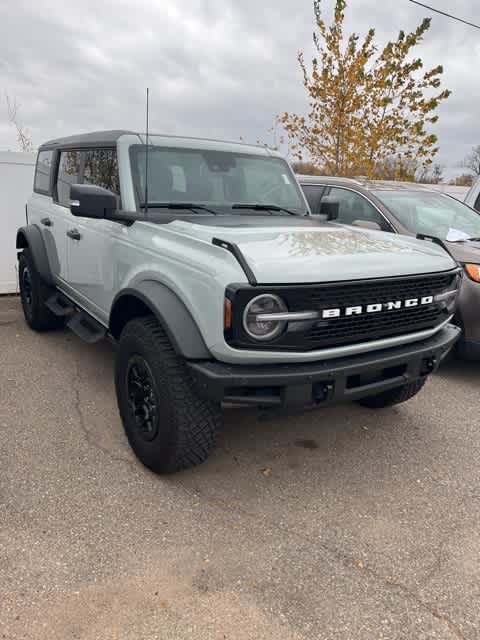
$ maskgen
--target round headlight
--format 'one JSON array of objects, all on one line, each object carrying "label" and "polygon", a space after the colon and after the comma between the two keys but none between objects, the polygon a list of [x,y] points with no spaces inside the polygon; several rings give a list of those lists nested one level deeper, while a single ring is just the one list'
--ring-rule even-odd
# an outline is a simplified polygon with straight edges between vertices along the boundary
[{"label": "round headlight", "polygon": [[285,329],[287,322],[284,320],[266,320],[258,317],[267,314],[273,314],[286,313],[288,309],[284,301],[278,296],[271,294],[262,294],[252,299],[245,308],[243,315],[243,328],[250,338],[261,341],[266,341],[271,340],[279,336]]}]

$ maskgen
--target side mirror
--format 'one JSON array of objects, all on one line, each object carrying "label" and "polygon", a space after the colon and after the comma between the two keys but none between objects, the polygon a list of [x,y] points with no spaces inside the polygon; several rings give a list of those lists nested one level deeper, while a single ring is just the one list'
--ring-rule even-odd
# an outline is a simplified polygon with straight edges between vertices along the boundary
[{"label": "side mirror", "polygon": [[96,219],[102,219],[107,218],[117,210],[117,198],[114,193],[104,188],[95,185],[79,184],[72,184],[70,190],[70,211],[75,216]]},{"label": "side mirror", "polygon": [[323,198],[320,205],[320,214],[326,216],[327,220],[336,220],[339,215],[339,202],[334,200],[330,200],[327,195],[327,197]]},{"label": "side mirror", "polygon": [[380,225],[377,222],[369,220],[354,220],[352,223],[353,226],[356,226],[368,229],[381,231],[382,229]]}]

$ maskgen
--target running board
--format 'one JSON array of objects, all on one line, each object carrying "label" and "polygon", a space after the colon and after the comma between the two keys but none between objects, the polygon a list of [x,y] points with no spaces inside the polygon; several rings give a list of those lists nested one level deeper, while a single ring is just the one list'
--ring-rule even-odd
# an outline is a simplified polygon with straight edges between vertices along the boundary
[{"label": "running board", "polygon": [[78,311],[67,323],[67,327],[71,329],[76,335],[86,342],[92,344],[100,341],[106,337],[106,329],[94,319],[82,312]]},{"label": "running board", "polygon": [[69,300],[64,296],[60,293],[56,292],[53,296],[49,297],[45,304],[50,311],[55,315],[61,317],[67,316],[74,312],[74,309]]}]

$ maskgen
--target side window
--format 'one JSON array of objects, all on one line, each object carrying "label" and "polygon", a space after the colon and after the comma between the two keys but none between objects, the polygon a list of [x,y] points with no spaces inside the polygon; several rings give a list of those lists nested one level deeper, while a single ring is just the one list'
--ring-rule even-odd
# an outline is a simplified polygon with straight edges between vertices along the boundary
[{"label": "side window", "polygon": [[56,196],[58,204],[69,207],[70,202],[70,186],[80,182],[80,172],[81,152],[77,151],[61,151],[56,186]]},{"label": "side window", "polygon": [[311,210],[312,214],[320,214],[320,205],[322,196],[325,189],[325,186],[315,185],[306,184],[302,185],[302,189],[305,195]]},{"label": "side window", "polygon": [[102,187],[111,191],[117,195],[120,195],[117,156],[115,149],[92,149],[84,152],[84,160],[83,183]]},{"label": "side window", "polygon": [[477,197],[473,206],[477,211],[480,211],[480,191]]},{"label": "side window", "polygon": [[52,167],[53,151],[40,151],[38,155],[37,160],[34,182],[34,191],[41,194],[47,195],[51,195],[50,183]]},{"label": "side window", "polygon": [[326,191],[324,195],[328,195],[330,199],[339,203],[339,214],[337,222],[344,224],[351,224],[358,220],[362,220],[374,222],[378,224],[383,231],[392,231],[391,227],[382,215],[378,212],[376,208],[367,201],[362,195],[346,189],[333,187]]}]

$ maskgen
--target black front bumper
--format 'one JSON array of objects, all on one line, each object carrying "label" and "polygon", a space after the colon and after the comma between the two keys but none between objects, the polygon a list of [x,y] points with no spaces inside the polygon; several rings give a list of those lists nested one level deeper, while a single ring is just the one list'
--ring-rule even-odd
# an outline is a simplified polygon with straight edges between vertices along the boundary
[{"label": "black front bumper", "polygon": [[460,336],[460,329],[452,325],[448,325],[433,337],[404,346],[386,349],[360,355],[304,364],[233,365],[220,362],[200,361],[187,363],[198,391],[201,395],[217,402],[262,406],[272,406],[288,408],[330,404],[334,402],[354,400],[371,395],[415,381],[432,373],[447,354]]}]

